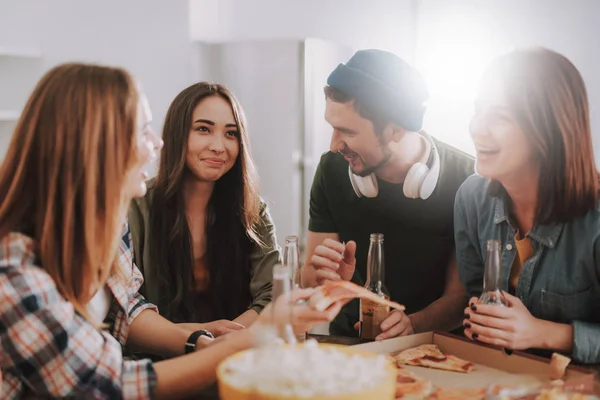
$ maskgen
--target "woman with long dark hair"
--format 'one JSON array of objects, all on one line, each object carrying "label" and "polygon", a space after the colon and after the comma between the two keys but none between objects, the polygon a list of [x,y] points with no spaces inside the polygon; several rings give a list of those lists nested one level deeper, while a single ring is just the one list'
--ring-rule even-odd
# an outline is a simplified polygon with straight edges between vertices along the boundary
[{"label": "woman with long dark hair", "polygon": [[133,235],[136,263],[144,274],[145,284],[142,290],[149,300],[157,304],[162,315],[177,323],[207,323],[204,327],[216,336],[250,325],[270,299],[272,266],[281,259],[274,227],[266,205],[259,196],[257,174],[250,152],[250,147],[243,111],[233,94],[221,85],[202,82],[186,88],[173,101],[166,115],[163,133],[164,147],[161,155],[157,177],[149,182],[146,197],[136,199],[128,215]]}]

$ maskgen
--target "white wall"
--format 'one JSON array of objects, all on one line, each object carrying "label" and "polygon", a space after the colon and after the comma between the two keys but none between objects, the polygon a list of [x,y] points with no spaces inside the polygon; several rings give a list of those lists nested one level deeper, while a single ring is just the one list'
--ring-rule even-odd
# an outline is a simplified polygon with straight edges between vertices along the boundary
[{"label": "white wall", "polygon": [[313,37],[356,48],[375,47],[393,51],[410,61],[413,55],[413,0],[407,0],[217,0],[190,0],[190,30],[192,39],[204,41],[228,41],[272,39],[303,39]]},{"label": "white wall", "polygon": [[[39,75],[56,64],[68,61],[80,61],[95,62],[125,67],[141,81],[150,103],[154,118],[153,126],[159,133],[168,105],[177,93],[192,81],[192,54],[189,33],[189,8],[187,0],[113,0],[93,1],[59,0],[46,1],[42,0],[0,0],[0,45],[40,47],[42,55],[40,60],[19,61],[19,66],[36,64],[37,74],[28,74],[28,80],[20,85],[9,85],[14,76],[8,74],[7,69],[15,70],[14,61],[0,57],[0,109],[11,103],[12,107],[21,108]],[[7,96],[8,89],[12,92]]]},{"label": "white wall", "polygon": [[418,0],[416,65],[423,70],[432,90],[432,103],[427,115],[425,126],[434,135],[453,142],[466,150],[472,150],[468,132],[468,124],[472,111],[472,92],[486,62],[492,57],[513,47],[536,45],[544,46],[564,54],[576,65],[582,74],[587,86],[591,109],[591,118],[597,164],[600,164],[600,63],[598,41],[600,34],[600,2],[596,0],[505,0],[501,1],[483,0]]}]

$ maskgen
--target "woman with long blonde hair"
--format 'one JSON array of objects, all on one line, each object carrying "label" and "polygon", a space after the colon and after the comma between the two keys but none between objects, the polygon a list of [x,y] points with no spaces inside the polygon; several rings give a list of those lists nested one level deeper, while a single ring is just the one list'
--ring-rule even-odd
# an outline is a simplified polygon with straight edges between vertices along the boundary
[{"label": "woman with long blonde hair", "polygon": [[[130,237],[126,222],[126,215],[131,199],[145,194],[146,167],[162,144],[149,127],[150,115],[146,100],[131,76],[122,69],[83,64],[64,64],[51,69],[36,86],[25,107],[0,170],[0,370],[3,376],[0,398],[13,399],[24,397],[129,398],[176,398],[194,395],[215,380],[215,367],[226,356],[252,346],[254,329],[233,332],[226,340],[208,344],[202,336],[191,345],[196,351],[183,356],[190,340],[190,332],[158,316],[155,306],[146,302],[138,292],[143,280],[132,259]],[[298,306],[295,311],[298,333],[331,318],[339,311],[339,304],[322,313]],[[139,351],[175,358],[155,363],[149,360],[129,361],[123,359],[121,347],[125,345]],[[271,313],[263,313],[256,325],[266,321]],[[294,297],[306,297],[310,291],[298,291]]]}]

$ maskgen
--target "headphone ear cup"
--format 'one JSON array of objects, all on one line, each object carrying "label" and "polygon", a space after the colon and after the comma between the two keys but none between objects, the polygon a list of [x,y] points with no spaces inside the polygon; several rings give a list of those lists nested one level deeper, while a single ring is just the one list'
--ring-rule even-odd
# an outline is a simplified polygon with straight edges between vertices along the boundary
[{"label": "headphone ear cup", "polygon": [[413,165],[409,170],[405,178],[403,186],[403,191],[404,195],[408,198],[415,199],[420,197],[420,192],[423,181],[427,175],[429,171],[429,169],[426,164],[420,162]]},{"label": "headphone ear cup", "polygon": [[350,181],[355,192],[358,197],[362,197],[373,198],[378,195],[378,183],[375,174],[371,174],[365,177],[358,176],[352,173],[350,166],[348,170]]},{"label": "headphone ear cup", "polygon": [[419,195],[424,200],[430,197],[436,187],[439,176],[439,169],[432,168],[427,174],[423,180],[420,186],[420,190]]}]

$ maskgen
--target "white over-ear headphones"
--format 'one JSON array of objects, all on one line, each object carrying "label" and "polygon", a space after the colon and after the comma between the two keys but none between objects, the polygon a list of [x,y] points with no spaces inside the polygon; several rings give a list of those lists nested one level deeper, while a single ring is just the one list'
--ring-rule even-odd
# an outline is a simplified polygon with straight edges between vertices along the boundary
[{"label": "white over-ear headphones", "polygon": [[[426,161],[421,160],[410,167],[403,184],[403,192],[406,197],[416,199],[416,198],[427,199],[434,191],[438,181],[440,173],[440,165],[439,154],[433,140],[423,132],[420,133],[427,144],[428,149],[425,153]],[[353,188],[358,197],[375,198],[378,194],[378,185],[375,173],[363,177],[353,174],[349,164],[348,174]]]}]

